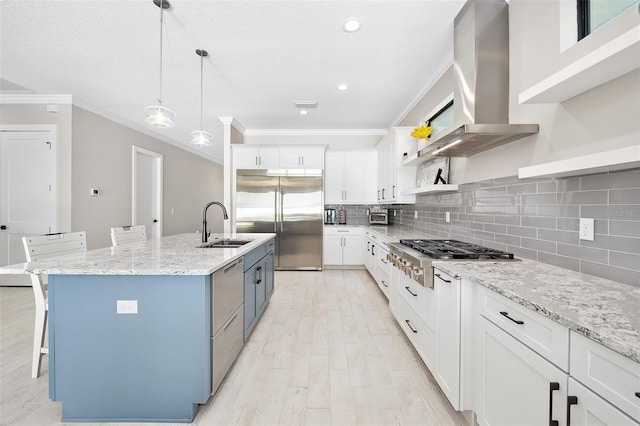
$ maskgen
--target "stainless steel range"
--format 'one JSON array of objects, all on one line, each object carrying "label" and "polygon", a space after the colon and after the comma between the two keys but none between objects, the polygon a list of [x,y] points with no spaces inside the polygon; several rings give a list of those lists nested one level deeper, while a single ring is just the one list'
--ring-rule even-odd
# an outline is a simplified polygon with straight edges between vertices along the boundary
[{"label": "stainless steel range", "polygon": [[437,260],[506,261],[517,261],[513,254],[498,250],[461,241],[444,239],[440,240],[410,239],[401,239],[399,243],[390,243],[388,259],[394,266],[402,271],[413,280],[426,287],[433,287],[433,270],[432,261]]}]

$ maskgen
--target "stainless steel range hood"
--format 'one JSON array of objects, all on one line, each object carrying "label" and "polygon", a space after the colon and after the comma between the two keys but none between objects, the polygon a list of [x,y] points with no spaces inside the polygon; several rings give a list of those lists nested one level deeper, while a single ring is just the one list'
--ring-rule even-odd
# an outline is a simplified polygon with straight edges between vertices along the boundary
[{"label": "stainless steel range hood", "polygon": [[442,156],[467,157],[497,146],[537,133],[539,129],[538,124],[509,124],[509,25],[508,4],[503,0],[468,0],[454,21],[454,124],[434,135],[428,145],[420,151],[419,156]]}]

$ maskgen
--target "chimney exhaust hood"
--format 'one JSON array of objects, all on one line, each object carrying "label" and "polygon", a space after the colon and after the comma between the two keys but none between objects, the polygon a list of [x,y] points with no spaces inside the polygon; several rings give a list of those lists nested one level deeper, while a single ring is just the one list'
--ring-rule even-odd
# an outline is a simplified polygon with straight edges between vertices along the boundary
[{"label": "chimney exhaust hood", "polygon": [[503,0],[468,0],[454,20],[454,124],[433,135],[427,146],[419,152],[418,156],[438,156],[467,157],[503,144],[538,133],[539,128],[538,124],[509,124],[509,25],[508,4]]}]

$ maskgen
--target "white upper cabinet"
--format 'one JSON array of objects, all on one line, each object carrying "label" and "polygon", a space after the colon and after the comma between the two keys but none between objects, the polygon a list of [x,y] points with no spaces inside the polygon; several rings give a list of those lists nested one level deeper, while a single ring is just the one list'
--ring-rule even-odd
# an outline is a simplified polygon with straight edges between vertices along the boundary
[{"label": "white upper cabinet", "polygon": [[413,128],[407,127],[396,127],[389,129],[388,133],[377,146],[377,152],[379,156],[378,163],[378,185],[376,193],[378,203],[415,203],[415,194],[403,195],[403,192],[416,187],[416,166],[402,166],[402,162],[405,155],[409,156],[415,153],[417,149],[416,141],[410,134]]},{"label": "white upper cabinet", "polygon": [[320,146],[282,146],[280,149],[280,168],[301,168],[320,169],[324,168],[324,157],[325,145]]},{"label": "white upper cabinet", "polygon": [[279,155],[280,157],[279,148],[271,146],[247,145],[232,145],[233,164],[235,169],[258,169],[279,168],[280,164]]},{"label": "white upper cabinet", "polygon": [[232,145],[233,153],[233,163],[235,169],[322,169],[324,166],[324,151],[327,145],[308,145],[304,146],[298,145]]},{"label": "white upper cabinet", "polygon": [[326,153],[325,162],[325,204],[366,204],[376,202],[376,151],[372,149],[352,150],[334,150],[328,149]]}]

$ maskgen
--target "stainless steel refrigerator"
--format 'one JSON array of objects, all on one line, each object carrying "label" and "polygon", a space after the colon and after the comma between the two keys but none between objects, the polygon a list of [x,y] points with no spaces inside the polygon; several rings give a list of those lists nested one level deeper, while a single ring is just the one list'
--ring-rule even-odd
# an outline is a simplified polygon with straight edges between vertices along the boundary
[{"label": "stainless steel refrigerator", "polygon": [[235,205],[236,231],[240,233],[276,233],[275,268],[281,270],[322,270],[323,218],[323,181],[322,170],[315,171],[311,175],[309,170],[300,170],[300,175],[276,176],[271,174],[266,170],[237,170],[236,179],[236,201]]}]

